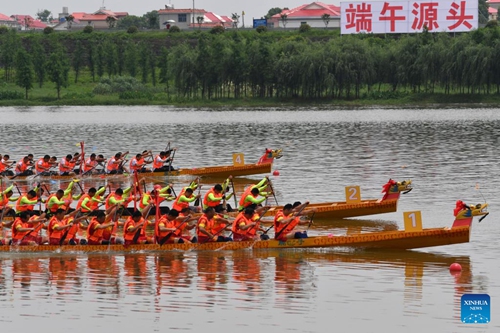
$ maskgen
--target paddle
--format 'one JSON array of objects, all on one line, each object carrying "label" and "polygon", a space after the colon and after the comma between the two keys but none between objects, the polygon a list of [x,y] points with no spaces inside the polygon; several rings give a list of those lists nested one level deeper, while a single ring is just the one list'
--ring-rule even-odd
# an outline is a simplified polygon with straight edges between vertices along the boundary
[{"label": "paddle", "polygon": [[279,204],[275,195],[271,180],[267,177],[268,181],[268,184],[275,200],[276,204],[276,205],[280,205]]},{"label": "paddle", "polygon": [[254,225],[250,228],[248,229],[251,230],[256,226],[257,226],[258,223],[261,219],[267,212],[270,208],[271,207],[266,207],[268,208],[265,208],[263,212],[260,215],[259,213],[259,217],[255,222],[254,220],[255,224],[256,225]]},{"label": "paddle", "polygon": [[33,233],[37,233],[43,228],[44,224],[41,222],[39,222],[39,223],[34,229],[30,231],[19,240],[18,244],[21,244],[27,237]]},{"label": "paddle", "polygon": [[[275,234],[275,239],[279,238],[279,237],[282,233],[295,219],[293,218],[284,226],[283,226],[279,232]],[[293,214],[297,217],[305,208],[310,203],[305,203],[298,212],[297,212]]]},{"label": "paddle", "polygon": [[235,204],[235,206],[234,206],[237,211],[238,208],[238,204],[237,202],[235,188],[234,183],[232,177],[231,179],[231,183],[233,192],[233,196]]},{"label": "paddle", "polygon": [[309,229],[313,222],[314,214],[315,216],[315,211],[314,211],[311,217],[310,221],[306,230],[310,230]]},{"label": "paddle", "polygon": [[196,181],[198,188],[198,195],[194,203],[194,206],[200,206],[201,204],[200,200],[201,196],[201,186],[199,184],[199,176],[196,180]]},{"label": "paddle", "polygon": [[[69,233],[70,230],[74,227],[75,223],[76,221],[77,223],[77,218],[74,218],[72,222],[72,226],[66,229],[65,233],[63,235],[60,240],[59,245],[63,245],[66,238]],[[75,215],[80,211],[78,210],[74,211],[76,212]]]},{"label": "paddle", "polygon": [[162,245],[166,242],[167,242],[170,237],[175,234],[175,232],[181,228],[191,217],[192,216],[186,216],[185,218],[179,225],[176,229],[172,231],[159,241],[159,244]]},{"label": "paddle", "polygon": [[175,156],[176,150],[175,148],[173,151],[173,153],[169,161],[168,172],[170,172],[172,168],[171,165],[172,167],[172,162]]},{"label": "paddle", "polygon": [[[207,238],[205,241],[200,243],[200,244],[204,244],[208,242],[212,239],[219,235],[221,232],[225,231],[227,227],[233,223],[235,222],[233,220],[233,222],[228,224],[223,228],[216,233],[212,235],[214,236],[211,238]],[[260,221],[260,218],[259,219]]]}]

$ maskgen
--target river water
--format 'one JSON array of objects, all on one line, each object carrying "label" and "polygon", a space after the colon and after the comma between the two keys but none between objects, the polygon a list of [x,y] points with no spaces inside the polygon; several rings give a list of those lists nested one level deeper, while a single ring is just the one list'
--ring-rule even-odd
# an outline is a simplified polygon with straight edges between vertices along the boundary
[{"label": "river water", "polygon": [[[363,332],[499,332],[500,312],[496,302],[500,299],[500,250],[497,211],[500,191],[496,185],[499,173],[498,152],[500,133],[500,110],[479,108],[323,110],[317,109],[194,110],[169,107],[54,107],[0,108],[2,120],[0,150],[16,160],[26,154],[63,156],[80,150],[78,142],[85,140],[86,151],[111,155],[118,151],[162,150],[168,142],[177,147],[175,167],[194,167],[232,164],[232,153],[243,152],[247,163],[256,162],[266,148],[284,148],[284,157],[276,161],[273,167],[281,175],[272,177],[279,204],[297,201],[344,201],[344,186],[360,185],[363,198],[380,198],[382,185],[390,178],[398,180],[411,179],[415,189],[401,198],[397,212],[351,219],[316,221],[309,234],[342,234],[353,228],[369,231],[403,228],[403,212],[421,210],[424,227],[451,227],[455,202],[460,199],[468,203],[489,202],[490,215],[480,223],[475,220],[470,243],[410,251],[368,251],[335,249],[225,252],[110,255],[53,254],[47,255],[9,253],[0,255],[0,323],[5,332],[41,331],[46,332],[128,332],[139,330],[146,332],[174,330],[215,332],[233,330],[240,332],[323,332],[338,331]],[[469,293],[488,293],[491,298],[491,324],[463,324],[460,320],[460,296]],[[246,183],[258,181],[262,176],[249,176],[237,182],[240,191]],[[461,274],[450,274],[449,267],[454,261],[463,265]],[[164,179],[180,189],[188,179]],[[83,186],[104,184],[104,179]],[[54,181],[53,188],[65,185]]]}]

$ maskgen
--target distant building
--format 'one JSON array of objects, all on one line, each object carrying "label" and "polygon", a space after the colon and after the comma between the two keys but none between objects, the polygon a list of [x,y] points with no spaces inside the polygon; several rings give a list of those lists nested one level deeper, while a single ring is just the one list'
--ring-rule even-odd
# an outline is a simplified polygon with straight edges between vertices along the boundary
[{"label": "distant building", "polygon": [[[93,13],[76,12],[69,14],[67,7],[63,7],[63,13],[59,13],[59,23],[54,26],[54,30],[68,30],[70,25],[72,30],[80,30],[84,28],[88,25],[92,26],[95,29],[109,29],[108,17],[111,17],[115,19],[115,27],[118,20],[126,16],[128,16],[128,12],[115,12],[108,10],[104,7],[102,7],[97,11]],[[73,22],[69,23],[66,19],[69,15],[73,16]]]},{"label": "distant building", "polygon": [[500,0],[488,0],[487,3],[489,6],[488,10],[489,14],[488,20],[497,20],[498,8],[499,10],[500,4]]},{"label": "distant building", "polygon": [[[276,28],[298,28],[303,24],[307,24],[315,28],[325,28],[325,23],[321,17],[325,14],[330,15],[329,19],[328,28],[340,28],[340,7],[319,2],[312,2],[314,3],[304,5],[291,9],[284,10],[280,13],[272,16],[270,24]],[[286,15],[285,25],[281,15]]]},{"label": "distant building", "polygon": [[[170,26],[175,25],[182,29],[197,28],[211,28],[215,26],[222,26],[226,28],[231,28],[232,26],[233,20],[227,16],[221,16],[212,12],[208,12],[203,9],[174,9],[174,5],[165,5],[166,8],[158,10],[160,28],[163,29],[168,25]],[[198,23],[198,17],[202,17],[203,19],[201,24]]]},{"label": "distant building", "polygon": [[6,15],[0,13],[0,26],[6,26],[10,28],[14,28],[18,29],[20,26],[18,22],[10,17]]},{"label": "distant building", "polygon": [[43,30],[47,25],[39,20],[35,20],[34,18],[29,15],[11,15],[10,17],[18,22],[21,31],[22,30]]}]

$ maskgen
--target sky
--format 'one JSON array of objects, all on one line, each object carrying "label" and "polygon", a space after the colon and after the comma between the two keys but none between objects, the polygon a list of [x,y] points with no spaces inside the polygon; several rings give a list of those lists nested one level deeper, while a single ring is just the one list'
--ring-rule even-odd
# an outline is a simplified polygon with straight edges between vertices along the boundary
[{"label": "sky", "polygon": [[[301,5],[313,2],[312,0],[217,0],[194,0],[196,9],[204,9],[215,13],[221,15],[231,16],[232,12],[240,14],[244,11],[245,26],[251,26],[252,22],[252,18],[260,18],[266,14],[270,8],[278,7],[281,8],[287,7],[291,9]],[[4,1],[0,6],[0,13],[10,16],[15,14],[22,15],[30,15],[36,18],[36,13],[40,10],[48,9],[56,19],[63,7],[68,7],[69,12],[84,12],[91,13],[97,11],[103,4],[103,0],[33,0],[19,0],[17,1]],[[104,0],[104,5],[108,10],[128,12],[131,15],[141,16],[147,12],[165,8],[165,4],[173,4],[175,9],[188,8],[192,8],[193,4],[193,0],[165,0],[161,1],[155,0]],[[330,4],[340,5],[340,0],[333,1],[321,1]]]}]

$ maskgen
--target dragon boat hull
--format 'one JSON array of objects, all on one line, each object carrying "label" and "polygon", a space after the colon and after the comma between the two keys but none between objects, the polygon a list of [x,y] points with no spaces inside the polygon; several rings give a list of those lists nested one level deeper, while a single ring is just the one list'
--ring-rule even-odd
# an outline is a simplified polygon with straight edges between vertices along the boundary
[{"label": "dragon boat hull", "polygon": [[[227,166],[219,166],[195,168],[184,168],[172,171],[158,172],[147,172],[138,174],[138,178],[145,178],[187,176],[199,176],[209,178],[226,178],[232,175],[233,177],[271,173],[272,163],[268,163],[266,164],[247,164],[236,166],[231,165]],[[32,175],[28,176],[9,177],[9,179],[18,181],[23,180],[70,180],[74,178],[90,179],[95,178],[103,178],[118,179],[129,176],[131,174],[88,174],[90,175],[76,176],[63,176],[59,175],[41,176]]]},{"label": "dragon boat hull", "polygon": [[59,246],[47,245],[25,246],[0,246],[0,252],[25,252],[38,253],[55,252],[60,253],[69,252],[73,253],[78,252],[86,253],[105,252],[153,252],[176,251],[223,251],[249,249],[322,248],[341,247],[371,249],[398,249],[403,250],[446,245],[469,242],[470,236],[470,226],[463,226],[454,228],[431,228],[418,231],[388,231],[336,236],[319,236],[285,241],[269,240],[265,241],[219,242],[200,244],[167,244],[161,245],[155,244],[127,245],[73,245]]},{"label": "dragon boat hull", "polygon": [[[334,202],[312,203],[307,206],[307,209],[315,209],[315,213],[314,217],[320,219],[330,219],[354,217],[387,213],[396,212],[398,200],[385,200],[374,199],[370,200],[363,200],[362,202],[354,204],[348,204],[345,202]],[[265,216],[274,216],[278,211],[283,209],[283,206],[273,206],[266,212]]]}]

